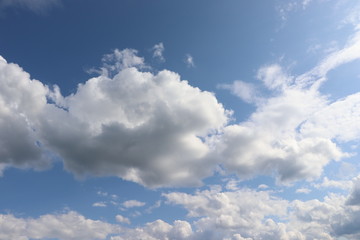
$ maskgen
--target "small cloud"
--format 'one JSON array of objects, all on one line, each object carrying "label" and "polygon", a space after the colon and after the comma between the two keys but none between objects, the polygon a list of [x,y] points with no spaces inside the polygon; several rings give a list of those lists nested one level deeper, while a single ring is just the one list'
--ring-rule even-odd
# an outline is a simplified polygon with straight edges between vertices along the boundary
[{"label": "small cloud", "polygon": [[[126,49],[122,50],[116,49],[112,52],[114,53],[106,54],[103,56],[102,61],[103,65],[100,72],[101,73],[106,76],[111,76],[115,75],[121,71],[121,70],[134,67],[140,69],[148,68],[148,66],[146,66],[144,58],[137,55],[138,51],[134,49]],[[96,70],[92,69],[91,68],[90,72],[97,72]]]},{"label": "small cloud", "polygon": [[150,214],[150,212],[151,214],[153,210],[160,207],[162,202],[160,200],[158,201],[153,205],[146,209],[146,213]]},{"label": "small cloud", "polygon": [[99,191],[98,190],[97,195],[105,197],[108,196],[108,193],[106,192]]},{"label": "small cloud", "polygon": [[258,189],[265,189],[269,188],[269,186],[265,184],[260,184],[258,187]]},{"label": "small cloud", "polygon": [[107,207],[106,203],[104,202],[96,202],[91,205],[94,207]]},{"label": "small cloud", "polygon": [[153,57],[158,59],[163,62],[165,61],[165,59],[163,55],[164,50],[165,50],[164,46],[162,42],[159,43],[154,45],[153,49],[152,47],[153,53]]},{"label": "small cloud", "polygon": [[131,224],[131,223],[129,219],[121,215],[116,215],[116,221],[120,223],[122,223]]},{"label": "small cloud", "polygon": [[232,94],[238,97],[244,101],[248,103],[252,103],[257,101],[258,99],[257,95],[258,95],[255,87],[253,84],[237,80],[238,81],[235,81],[231,84],[221,84],[217,85],[217,88],[222,89],[230,90]]},{"label": "small cloud", "polygon": [[296,193],[299,193],[308,194],[312,191],[310,189],[306,188],[300,188],[296,190]]},{"label": "small cloud", "polygon": [[186,54],[185,57],[185,62],[189,68],[191,68],[195,67],[194,59],[193,58],[190,54]]},{"label": "small cloud", "polygon": [[122,205],[126,208],[141,207],[145,205],[147,203],[136,200],[129,200],[124,202],[123,203]]}]

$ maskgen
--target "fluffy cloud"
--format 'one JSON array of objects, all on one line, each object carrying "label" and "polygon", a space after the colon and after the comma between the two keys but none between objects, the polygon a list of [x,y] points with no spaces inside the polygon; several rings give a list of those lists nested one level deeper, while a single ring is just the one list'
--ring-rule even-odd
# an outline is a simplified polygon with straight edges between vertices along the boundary
[{"label": "fluffy cloud", "polygon": [[353,184],[351,193],[347,201],[347,204],[350,205],[356,205],[360,206],[360,176],[359,176],[353,180]]},{"label": "fluffy cloud", "polygon": [[90,239],[88,240],[105,239],[110,234],[118,233],[120,229],[118,226],[103,222],[89,219],[87,219],[83,216],[75,212],[69,212],[64,214],[54,215],[48,214],[35,219],[31,218],[18,218],[12,215],[0,215],[0,240],[18,240],[41,239],[48,239],[50,238],[66,240],[75,240]]},{"label": "fluffy cloud", "polygon": [[116,215],[116,221],[120,223],[124,223],[129,224],[131,223],[129,219],[121,215]]},{"label": "fluffy cloud", "polygon": [[140,72],[134,68],[125,68],[111,79],[103,75],[89,80],[85,84],[79,85],[77,92],[65,98],[66,109],[53,107],[48,109],[47,114],[41,123],[40,132],[45,144],[50,148],[61,155],[67,169],[81,176],[89,174],[100,176],[114,175],[149,186],[182,185],[198,184],[201,177],[211,174],[211,164],[205,161],[204,157],[209,151],[209,147],[199,136],[205,137],[210,133],[222,127],[227,122],[227,115],[222,106],[211,93],[202,91],[189,85],[186,81],[181,81],[178,75],[169,71],[161,71],[156,75],[146,72]]},{"label": "fluffy cloud", "polygon": [[[201,218],[194,223],[197,230],[196,239],[225,239],[225,237],[231,237],[236,234],[240,234],[244,237],[255,237],[255,239],[262,239],[261,237],[268,239],[276,239],[278,232],[279,225],[272,220],[271,216],[276,216],[281,217],[285,216],[288,203],[287,201],[278,199],[271,196],[266,191],[258,192],[247,189],[241,189],[237,191],[223,192],[216,189],[211,190],[204,190],[193,195],[185,193],[176,192],[163,194],[169,203],[182,205],[188,212],[188,217]],[[273,238],[270,236],[274,233]]]},{"label": "fluffy cloud", "polygon": [[46,100],[47,88],[40,82],[36,80],[31,80],[29,75],[25,72],[16,64],[7,63],[3,58],[0,58],[0,82],[1,86],[0,91],[0,135],[5,137],[0,137],[0,164],[3,164],[3,168],[6,166],[13,166],[22,168],[29,167],[33,167],[38,169],[42,169],[49,166],[49,162],[41,148],[41,146],[37,141],[36,131],[34,128],[34,120],[40,113],[42,109],[46,104]]},{"label": "fluffy cloud", "polygon": [[289,87],[279,95],[268,99],[259,105],[258,109],[251,116],[248,120],[239,124],[230,125],[225,127],[224,133],[218,141],[217,148],[219,156],[224,159],[224,167],[230,171],[234,171],[240,176],[244,178],[251,177],[257,174],[272,174],[276,172],[279,180],[287,182],[302,179],[314,179],[321,175],[323,167],[332,159],[338,160],[344,155],[334,142],[327,138],[321,136],[307,137],[302,135],[298,129],[308,118],[328,104],[326,99],[320,95],[317,91],[299,89],[295,87]]},{"label": "fluffy cloud", "polygon": [[[237,95],[248,102],[255,101],[257,108],[247,121],[236,124],[225,126],[223,135],[215,137],[217,154],[212,155],[221,159],[226,170],[237,173],[241,178],[248,178],[259,174],[274,175],[282,182],[289,182],[303,179],[312,180],[321,176],[324,167],[332,160],[339,160],[350,155],[344,152],[338,147],[337,142],[349,142],[360,138],[360,130],[358,122],[360,122],[360,94],[356,93],[339,100],[332,102],[318,91],[322,82],[326,80],[326,74],[333,69],[341,65],[360,58],[358,49],[360,45],[360,35],[358,31],[350,38],[343,48],[328,55],[315,67],[301,76],[292,76],[283,71],[282,67],[276,64],[265,66],[259,69],[257,77],[270,92],[270,98],[256,98],[248,86],[241,84],[241,91]],[[232,92],[237,93],[239,82],[235,82],[231,85],[226,85]]]},{"label": "fluffy cloud", "polygon": [[148,223],[143,227],[132,229],[125,229],[120,236],[114,236],[109,239],[114,240],[138,239],[149,240],[169,240],[167,239],[180,240],[191,239],[193,234],[191,226],[188,222],[179,220],[174,221],[173,226],[161,220],[156,220],[156,221]]},{"label": "fluffy cloud", "polygon": [[52,90],[37,80],[31,80],[28,74],[15,64],[9,64],[4,60],[0,61],[1,72],[0,81],[3,87],[0,91],[1,117],[0,130],[10,137],[1,139],[0,163],[21,167],[44,167],[47,162],[43,156],[45,151],[50,151],[61,156],[66,169],[81,177],[89,175],[104,176],[116,176],[151,187],[199,184],[202,178],[211,174],[215,164],[204,157],[211,151],[205,140],[208,134],[214,134],[228,122],[228,114],[212,93],[203,91],[190,85],[173,72],[164,70],[154,75],[149,72],[142,72],[132,66],[140,68],[145,66],[143,59],[136,56],[136,50],[126,49],[104,56],[102,74],[79,85],[76,93],[66,97],[62,96],[59,88],[55,86]]}]

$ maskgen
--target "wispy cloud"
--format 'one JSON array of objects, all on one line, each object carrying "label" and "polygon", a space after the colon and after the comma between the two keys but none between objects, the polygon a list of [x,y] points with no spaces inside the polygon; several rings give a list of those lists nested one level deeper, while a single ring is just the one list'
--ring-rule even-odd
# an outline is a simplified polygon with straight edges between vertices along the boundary
[{"label": "wispy cloud", "polygon": [[27,9],[34,12],[39,14],[43,14],[47,12],[52,8],[61,5],[61,0],[2,0],[0,3],[0,9],[3,8],[7,8],[14,7]]},{"label": "wispy cloud", "polygon": [[192,55],[188,54],[186,54],[185,57],[185,62],[188,67],[191,68],[195,67],[194,59],[193,59]]},{"label": "wispy cloud", "polygon": [[165,61],[165,59],[163,55],[164,49],[165,51],[164,45],[161,41],[160,43],[154,45],[153,49],[152,47],[153,53],[153,57],[158,59],[163,62]]}]

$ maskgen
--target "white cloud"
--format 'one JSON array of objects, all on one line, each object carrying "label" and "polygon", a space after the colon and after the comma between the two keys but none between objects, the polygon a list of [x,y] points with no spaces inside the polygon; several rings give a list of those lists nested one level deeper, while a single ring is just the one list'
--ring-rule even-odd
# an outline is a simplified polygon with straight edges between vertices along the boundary
[{"label": "white cloud", "polygon": [[36,13],[40,13],[41,14],[46,12],[50,9],[61,4],[61,0],[2,0],[0,3],[0,8],[16,7],[20,7],[28,9]]},{"label": "white cloud", "polygon": [[308,85],[312,85],[317,88],[322,82],[326,80],[326,76],[328,72],[336,68],[337,67],[350,62],[356,60],[360,58],[360,31],[356,31],[354,35],[349,38],[346,44],[343,48],[333,52],[323,59],[319,64],[309,71],[299,76],[295,80],[298,85],[304,86]]},{"label": "white cloud", "polygon": [[5,137],[0,137],[0,161],[3,170],[7,166],[13,166],[21,168],[25,168],[32,167],[38,169],[44,169],[50,165],[49,161],[42,149],[41,145],[37,143],[37,137],[33,121],[46,104],[47,87],[37,80],[31,80],[29,74],[25,72],[17,64],[8,63],[1,57],[0,64],[0,128],[0,135]]},{"label": "white cloud", "polygon": [[356,205],[360,206],[360,176],[359,176],[353,180],[353,182],[350,196],[349,197],[347,200],[347,204],[350,205]]},{"label": "white cloud", "polygon": [[154,45],[153,49],[152,47],[153,52],[153,56],[154,58],[158,58],[160,61],[164,62],[165,60],[165,59],[163,55],[164,50],[165,50],[164,46],[162,42],[159,43]]},{"label": "white cloud", "polygon": [[[45,151],[51,151],[61,156],[66,169],[81,177],[89,175],[102,176],[116,176],[145,185],[153,187],[165,186],[198,185],[203,177],[211,175],[215,163],[205,158],[210,151],[210,147],[204,140],[208,135],[215,133],[227,123],[229,114],[217,100],[213,94],[191,86],[185,81],[180,80],[179,74],[165,70],[158,73],[141,72],[133,66],[141,68],[145,65],[143,59],[136,56],[136,50],[127,49],[104,56],[104,73],[79,85],[76,93],[66,97],[61,96],[60,90],[57,86],[51,90],[37,80],[30,80],[29,75],[16,65],[0,61],[1,74],[0,79],[1,86],[0,95],[1,114],[0,131],[9,137],[0,139],[2,167],[11,166],[45,168],[49,162],[45,156]],[[55,103],[47,102],[47,98],[51,98]]]},{"label": "white cloud", "polygon": [[326,80],[326,74],[331,70],[341,65],[359,58],[360,34],[356,33],[353,37],[350,37],[345,47],[330,54],[310,71],[297,77],[285,73],[278,64],[264,66],[259,70],[257,76],[268,89],[272,91],[269,98],[264,98],[258,101],[256,111],[250,116],[248,120],[240,123],[226,126],[222,135],[213,140],[216,144],[216,152],[214,158],[223,159],[223,165],[228,172],[235,172],[242,178],[248,178],[260,174],[272,175],[282,182],[289,182],[303,179],[312,180],[321,176],[324,167],[332,160],[338,160],[351,155],[342,151],[336,143],[353,141],[360,138],[360,130],[358,122],[360,122],[360,94],[356,93],[345,98],[332,102],[318,91],[320,84]]},{"label": "white cloud", "polygon": [[243,178],[251,177],[257,174],[273,174],[275,170],[279,179],[285,182],[303,179],[314,179],[321,175],[323,167],[332,159],[338,160],[344,155],[338,147],[330,139],[322,137],[308,137],[302,136],[298,129],[301,124],[313,114],[326,106],[326,101],[318,92],[293,88],[288,88],[278,96],[268,99],[252,114],[248,120],[239,124],[229,125],[225,127],[223,134],[217,143],[217,147],[219,158],[223,159],[224,167],[230,172],[235,172]]},{"label": "white cloud", "polygon": [[102,59],[103,67],[102,65],[101,71],[103,75],[110,77],[115,75],[124,69],[134,67],[141,69],[148,68],[144,61],[144,58],[140,57],[137,55],[138,51],[134,49],[127,49],[121,50],[115,49],[112,53],[104,55]]},{"label": "white cloud", "polygon": [[122,223],[131,224],[130,220],[127,218],[123,216],[118,214],[117,216],[116,214],[116,221],[120,223]]},{"label": "white cloud", "polygon": [[0,215],[0,240],[18,240],[41,239],[49,239],[76,240],[80,240],[87,239],[91,240],[104,239],[110,234],[118,233],[120,229],[118,226],[96,220],[87,219],[83,216],[71,211],[67,213],[54,215],[51,214],[43,215],[36,219],[30,218],[18,218],[10,214],[6,215]]},{"label": "white cloud", "polygon": [[258,189],[265,189],[269,188],[269,186],[265,184],[260,184],[258,187]]},{"label": "white cloud", "polygon": [[94,207],[107,207],[107,204],[104,202],[96,202],[91,205]]},{"label": "white cloud", "polygon": [[236,81],[235,81],[231,84],[219,84],[217,87],[221,89],[227,89],[231,91],[231,93],[237,96],[244,101],[249,103],[253,103],[257,101],[258,101],[258,92],[257,92],[255,87],[253,84],[238,80]]},{"label": "white cloud", "polygon": [[360,138],[360,124],[357,123],[360,122],[360,93],[355,93],[328,105],[322,109],[317,112],[312,116],[302,125],[301,130],[302,134],[306,136],[314,136],[338,139],[339,140],[345,142],[358,139]]},{"label": "white cloud", "polygon": [[141,227],[134,229],[128,229],[122,232],[121,236],[114,236],[109,239],[114,240],[122,240],[133,239],[154,240],[166,240],[170,239],[175,240],[181,240],[190,239],[193,233],[191,226],[188,222],[179,220],[174,221],[173,226],[161,220],[156,220],[156,221],[148,223],[143,227]]},{"label": "white cloud", "polygon": [[282,90],[287,87],[292,83],[293,79],[293,77],[289,76],[284,73],[282,67],[276,64],[272,64],[274,65],[265,66],[260,68],[257,74],[257,78],[263,82],[265,86],[271,90],[275,90],[277,89]]},{"label": "white cloud", "polygon": [[308,194],[312,191],[310,189],[306,188],[300,188],[296,190],[296,193],[299,193]]},{"label": "white cloud", "polygon": [[336,188],[340,189],[349,190],[351,187],[352,183],[351,181],[335,180],[331,180],[327,178],[329,177],[324,177],[322,182],[318,184],[313,184],[314,187],[319,188]]},{"label": "white cloud", "polygon": [[195,67],[194,59],[193,59],[192,55],[188,54],[186,54],[185,57],[185,62],[188,67]]},{"label": "white cloud", "polygon": [[270,196],[268,192],[258,192],[247,189],[242,189],[237,191],[225,192],[214,190],[205,190],[191,194],[176,192],[163,194],[169,203],[182,205],[188,212],[188,217],[194,217],[199,219],[194,224],[197,230],[194,239],[222,239],[229,238],[235,234],[240,234],[244,237],[258,237],[255,239],[277,239],[271,238],[270,234],[275,234],[277,225],[270,217],[275,215],[279,217],[285,216],[288,203],[287,201],[274,198]]},{"label": "white cloud", "polygon": [[144,206],[147,203],[136,200],[129,200],[124,202],[123,203],[122,205],[127,208],[140,207]]}]

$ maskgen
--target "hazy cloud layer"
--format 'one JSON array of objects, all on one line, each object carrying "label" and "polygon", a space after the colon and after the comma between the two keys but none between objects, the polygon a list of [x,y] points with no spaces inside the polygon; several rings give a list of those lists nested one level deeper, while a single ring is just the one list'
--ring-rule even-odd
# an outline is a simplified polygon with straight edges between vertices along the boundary
[{"label": "hazy cloud layer", "polygon": [[61,4],[61,0],[2,0],[0,3],[0,10],[1,8],[18,7],[28,9],[36,13],[44,13],[46,12],[53,7],[57,6]]}]

